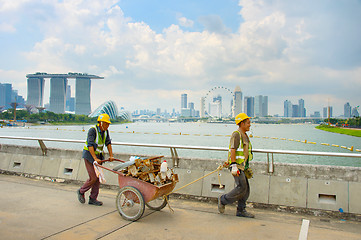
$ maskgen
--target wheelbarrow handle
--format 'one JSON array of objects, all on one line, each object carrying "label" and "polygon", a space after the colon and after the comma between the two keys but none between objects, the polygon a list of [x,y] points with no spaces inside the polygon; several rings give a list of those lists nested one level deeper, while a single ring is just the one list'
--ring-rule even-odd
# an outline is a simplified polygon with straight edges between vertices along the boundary
[{"label": "wheelbarrow handle", "polygon": [[[121,162],[123,163],[126,161],[118,159],[113,159],[113,161]],[[104,159],[106,160],[101,160],[100,159],[101,163],[110,161],[110,159]]]}]

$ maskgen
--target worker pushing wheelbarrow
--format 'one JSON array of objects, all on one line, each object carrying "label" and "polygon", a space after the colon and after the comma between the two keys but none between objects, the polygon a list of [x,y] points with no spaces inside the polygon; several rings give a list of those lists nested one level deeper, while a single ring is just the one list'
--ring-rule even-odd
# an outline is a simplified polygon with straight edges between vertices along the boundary
[{"label": "worker pushing wheelbarrow", "polygon": [[[120,189],[116,198],[116,206],[119,213],[124,219],[131,221],[136,221],[142,217],[145,209],[145,205],[150,209],[159,211],[167,205],[168,194],[171,193],[178,181],[178,176],[172,170],[167,168],[165,160],[162,164],[161,160],[162,156],[142,159],[133,157],[130,161],[126,161],[115,159],[112,161],[117,161],[121,163],[112,169],[111,169],[96,163],[93,165],[112,172],[118,175],[118,181]],[[104,160],[101,162],[106,162],[110,160]]]}]

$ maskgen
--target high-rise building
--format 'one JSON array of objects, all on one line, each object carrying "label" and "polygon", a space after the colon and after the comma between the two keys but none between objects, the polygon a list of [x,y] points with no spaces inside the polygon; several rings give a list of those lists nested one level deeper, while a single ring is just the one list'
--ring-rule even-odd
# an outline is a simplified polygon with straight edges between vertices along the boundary
[{"label": "high-rise building", "polygon": [[218,100],[215,101],[211,103],[209,103],[209,112],[212,117],[216,117],[221,118],[222,116],[222,105],[220,101]]},{"label": "high-rise building", "polygon": [[299,99],[298,112],[299,110],[298,115],[300,117],[306,117],[306,110],[304,106],[304,101],[303,99]]},{"label": "high-rise building", "polygon": [[181,109],[186,108],[187,108],[187,94],[181,94]]},{"label": "high-rise building", "polygon": [[264,117],[268,115],[268,96],[257,95],[259,96],[255,96],[254,103],[254,115],[257,117]]},{"label": "high-rise building", "polygon": [[264,117],[268,116],[268,96],[263,96],[262,103],[262,116]]},{"label": "high-rise building", "polygon": [[291,101],[287,100],[285,100],[284,103],[284,117],[291,117],[292,115],[292,105]]},{"label": "high-rise building", "polygon": [[0,110],[1,112],[2,108],[5,108],[5,89],[1,83],[0,84]]},{"label": "high-rise building", "polygon": [[90,97],[91,87],[91,79],[88,77],[76,77],[76,82],[75,103],[75,114],[82,115],[89,115],[91,112],[91,101]]},{"label": "high-rise building", "polygon": [[333,117],[333,107],[331,106],[327,107],[324,107],[323,110],[323,118],[328,118],[328,116]]},{"label": "high-rise building", "polygon": [[42,107],[43,105],[44,87],[44,83],[45,81],[43,77],[29,77],[27,80],[27,93],[28,91],[27,100],[27,105],[31,105],[37,107]]},{"label": "high-rise building", "polygon": [[50,88],[50,110],[59,113],[64,113],[63,104],[65,108],[66,103],[67,81],[68,78],[76,78],[75,101],[75,114],[84,114],[89,115],[91,112],[90,91],[91,89],[91,79],[103,79],[105,78],[94,75],[89,75],[86,73],[73,73],[69,72],[68,74],[51,74],[38,72],[34,74],[27,74],[26,76],[28,79],[28,95],[27,104],[35,106],[35,107],[42,106],[43,102],[44,82],[44,78],[51,78]]},{"label": "high-rise building", "polygon": [[358,111],[358,107],[354,107],[352,110],[351,116],[354,117],[359,117],[360,116]]},{"label": "high-rise building", "polygon": [[351,109],[352,109],[350,104],[349,103],[348,101],[344,106],[344,117],[349,118],[351,117]]},{"label": "high-rise building", "polygon": [[242,101],[243,95],[240,87],[238,86],[237,85],[234,91],[233,109],[233,111],[232,113],[233,117],[237,116],[238,114],[242,112]]},{"label": "high-rise building", "polygon": [[188,104],[188,108],[190,109],[191,116],[194,117],[195,115],[194,103],[193,102],[189,102]]},{"label": "high-rise building", "polygon": [[299,114],[298,116],[299,112],[299,105],[292,105],[292,117],[299,117]]},{"label": "high-rise building", "polygon": [[16,99],[12,99],[12,84],[6,83],[3,84],[0,84],[0,106],[5,108],[4,109],[12,108],[11,107],[11,102],[14,102],[15,100]]},{"label": "high-rise building", "polygon": [[245,96],[244,99],[244,112],[250,117],[254,117],[254,97],[249,96]]},{"label": "high-rise building", "polygon": [[222,96],[220,95],[215,96],[217,97],[213,97],[213,102],[209,103],[209,113],[211,116],[221,118],[222,116]]},{"label": "high-rise building", "polygon": [[201,97],[200,104],[200,117],[203,118],[205,117],[205,97]]},{"label": "high-rise building", "polygon": [[75,98],[73,97],[71,97],[71,86],[69,85],[67,86],[66,95],[66,111],[74,112],[75,110]]},{"label": "high-rise building", "polygon": [[66,100],[66,96],[67,78],[53,77],[50,81],[50,111],[54,112],[55,113],[64,113],[65,111]]}]

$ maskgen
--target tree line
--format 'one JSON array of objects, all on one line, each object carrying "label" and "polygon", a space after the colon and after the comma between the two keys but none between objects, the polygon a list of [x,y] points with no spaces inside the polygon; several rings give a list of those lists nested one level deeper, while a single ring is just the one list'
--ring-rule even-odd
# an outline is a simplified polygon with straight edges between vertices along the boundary
[{"label": "tree line", "polygon": [[[29,123],[97,123],[97,117],[89,117],[86,115],[65,114],[58,114],[53,112],[47,111],[42,112],[38,113],[31,113],[26,110],[16,110],[16,121],[25,121]],[[9,109],[1,113],[0,114],[0,119],[5,120],[14,120],[14,109]],[[112,119],[112,123],[121,123],[125,121],[120,118]]]},{"label": "tree line", "polygon": [[352,118],[346,119],[342,119],[330,118],[330,120],[326,119],[324,120],[326,123],[331,122],[329,123],[340,127],[361,128],[361,117],[354,117]]}]

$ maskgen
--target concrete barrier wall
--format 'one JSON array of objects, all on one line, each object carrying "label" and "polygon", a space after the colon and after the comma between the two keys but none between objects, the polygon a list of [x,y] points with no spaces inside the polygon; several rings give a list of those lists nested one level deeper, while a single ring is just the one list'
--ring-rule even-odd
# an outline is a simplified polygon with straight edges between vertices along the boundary
[{"label": "concrete barrier wall", "polygon": [[[262,162],[252,162],[251,167],[254,173],[254,177],[250,181],[251,193],[248,201],[258,203],[337,211],[341,208],[345,212],[361,214],[361,168],[313,165],[288,164],[280,163],[275,164],[273,173],[268,173],[267,164]],[[0,169],[6,171],[31,174],[56,178],[84,181],[88,178],[83,159],[81,157],[82,151],[55,149],[48,149],[45,157],[40,149],[41,148],[9,145],[2,144],[0,148]],[[227,169],[222,169],[219,173],[219,179],[215,173],[181,190],[177,193],[208,197],[216,197],[233,189],[234,181],[232,176]],[[214,170],[223,162],[222,160],[202,159],[179,158],[179,167],[173,169],[179,176],[178,188]],[[104,170],[107,184],[118,185],[118,176],[112,172]],[[114,157],[127,161],[131,155],[118,153]],[[173,167],[171,157],[166,157],[169,167]],[[117,163],[105,163],[108,167],[113,168]],[[220,182],[224,187],[220,188]]]}]

